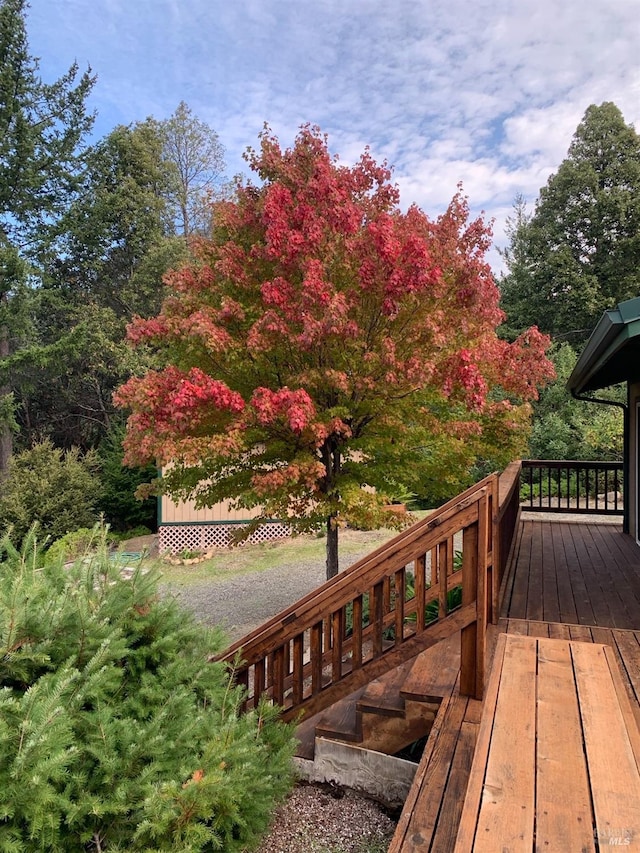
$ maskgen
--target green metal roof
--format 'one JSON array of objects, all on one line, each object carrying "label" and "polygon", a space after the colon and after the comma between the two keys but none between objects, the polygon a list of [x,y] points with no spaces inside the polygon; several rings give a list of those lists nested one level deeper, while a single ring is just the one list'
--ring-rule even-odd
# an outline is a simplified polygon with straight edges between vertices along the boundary
[{"label": "green metal roof", "polygon": [[596,390],[622,382],[640,382],[640,296],[620,303],[615,309],[605,311],[590,337],[567,383],[571,392],[575,394]]}]

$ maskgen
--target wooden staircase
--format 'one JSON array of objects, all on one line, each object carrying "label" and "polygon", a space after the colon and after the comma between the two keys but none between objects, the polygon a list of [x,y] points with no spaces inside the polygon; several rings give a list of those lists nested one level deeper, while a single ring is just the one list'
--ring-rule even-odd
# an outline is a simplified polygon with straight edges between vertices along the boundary
[{"label": "wooden staircase", "polygon": [[[406,797],[415,773],[415,765],[390,756],[439,728],[453,696],[483,698],[487,627],[498,615],[504,571],[518,517],[520,465],[516,462],[500,475],[492,474],[277,615],[219,655],[245,690],[244,711],[253,711],[264,701],[277,703],[283,720],[297,721],[298,760],[311,774],[335,767],[352,777],[346,787],[359,787],[363,775],[388,794],[400,776],[405,775],[394,796],[402,801]],[[424,752],[433,749],[431,736]]]},{"label": "wooden staircase", "polygon": [[[323,585],[229,648],[222,656],[246,690],[245,709],[250,710],[266,699],[280,705],[283,720],[310,718],[452,636],[460,636],[461,668],[461,692],[481,698],[483,690],[486,625],[496,616],[504,562],[503,507],[518,506],[517,476],[505,479],[494,473]],[[451,603],[457,590],[459,604]]]},{"label": "wooden staircase", "polygon": [[297,753],[300,758],[313,759],[317,737],[357,745],[362,748],[393,755],[429,734],[442,700],[449,692],[460,670],[460,637],[457,633],[369,683],[333,705],[300,724],[296,730],[300,745]]}]

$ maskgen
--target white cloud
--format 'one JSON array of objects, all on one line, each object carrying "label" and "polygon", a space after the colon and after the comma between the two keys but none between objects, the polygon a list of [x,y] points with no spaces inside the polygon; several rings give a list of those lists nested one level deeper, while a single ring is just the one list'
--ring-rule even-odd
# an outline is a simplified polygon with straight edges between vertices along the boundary
[{"label": "white cloud", "polygon": [[355,161],[367,143],[376,157],[393,163],[405,206],[415,201],[432,214],[442,211],[461,179],[474,209],[496,217],[496,237],[500,241],[505,214],[517,192],[532,200],[565,155],[573,133],[588,104],[613,100],[628,120],[640,126],[640,0],[395,0],[392,6],[382,0],[188,0],[31,0],[28,24],[34,52],[42,56],[45,76],[60,75],[74,58],[91,64],[100,76],[92,99],[99,113],[98,131],[104,134],[117,123],[170,114],[181,99],[217,130],[228,152],[229,172],[245,168],[240,153],[253,144],[266,119],[286,146],[292,143],[300,123],[317,123],[329,134],[331,147],[346,162]]}]

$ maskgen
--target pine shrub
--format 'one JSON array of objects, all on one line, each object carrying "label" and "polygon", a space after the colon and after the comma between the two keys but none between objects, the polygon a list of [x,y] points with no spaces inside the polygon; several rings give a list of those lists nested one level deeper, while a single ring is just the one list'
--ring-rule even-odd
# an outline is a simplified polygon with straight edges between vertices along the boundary
[{"label": "pine shrub", "polygon": [[6,536],[0,544],[0,852],[28,851],[230,851],[250,849],[267,826],[272,808],[291,786],[292,729],[277,721],[275,709],[265,705],[247,715],[239,713],[240,694],[222,665],[207,660],[221,643],[220,635],[194,623],[173,600],[158,595],[157,575],[140,567],[129,581],[121,578],[103,546],[96,557],[65,570],[60,563],[43,565],[32,533],[18,551]]},{"label": "pine shrub", "polygon": [[98,456],[92,451],[83,454],[76,448],[66,451],[57,448],[47,439],[11,458],[8,475],[0,494],[0,530],[12,529],[14,541],[20,541],[28,532],[34,523],[38,524],[43,536],[57,539],[69,532],[84,527],[91,527],[97,522],[98,514],[95,508],[102,488],[98,475]]}]

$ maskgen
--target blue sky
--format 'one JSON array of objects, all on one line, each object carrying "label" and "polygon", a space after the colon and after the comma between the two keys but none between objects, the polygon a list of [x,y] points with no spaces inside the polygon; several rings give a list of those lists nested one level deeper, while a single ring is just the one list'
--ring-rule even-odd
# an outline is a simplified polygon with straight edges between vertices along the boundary
[{"label": "blue sky", "polygon": [[[353,162],[368,144],[375,158],[393,165],[403,207],[415,202],[433,217],[444,210],[460,180],[474,210],[495,218],[495,243],[504,245],[504,223],[517,193],[532,201],[566,154],[573,133],[588,104],[614,100],[628,121],[640,129],[640,0],[354,0],[31,0],[27,23],[32,54],[40,57],[42,77],[51,82],[76,59],[83,70],[89,63],[98,78],[90,103],[97,112],[96,135],[102,136],[118,124],[169,116],[183,99],[197,116],[216,130],[225,148],[229,175],[246,169],[241,153],[255,141],[266,120],[285,146],[291,144],[301,123],[318,124],[329,136],[330,147],[345,163]],[[499,266],[498,254],[491,252],[491,262]]]}]

